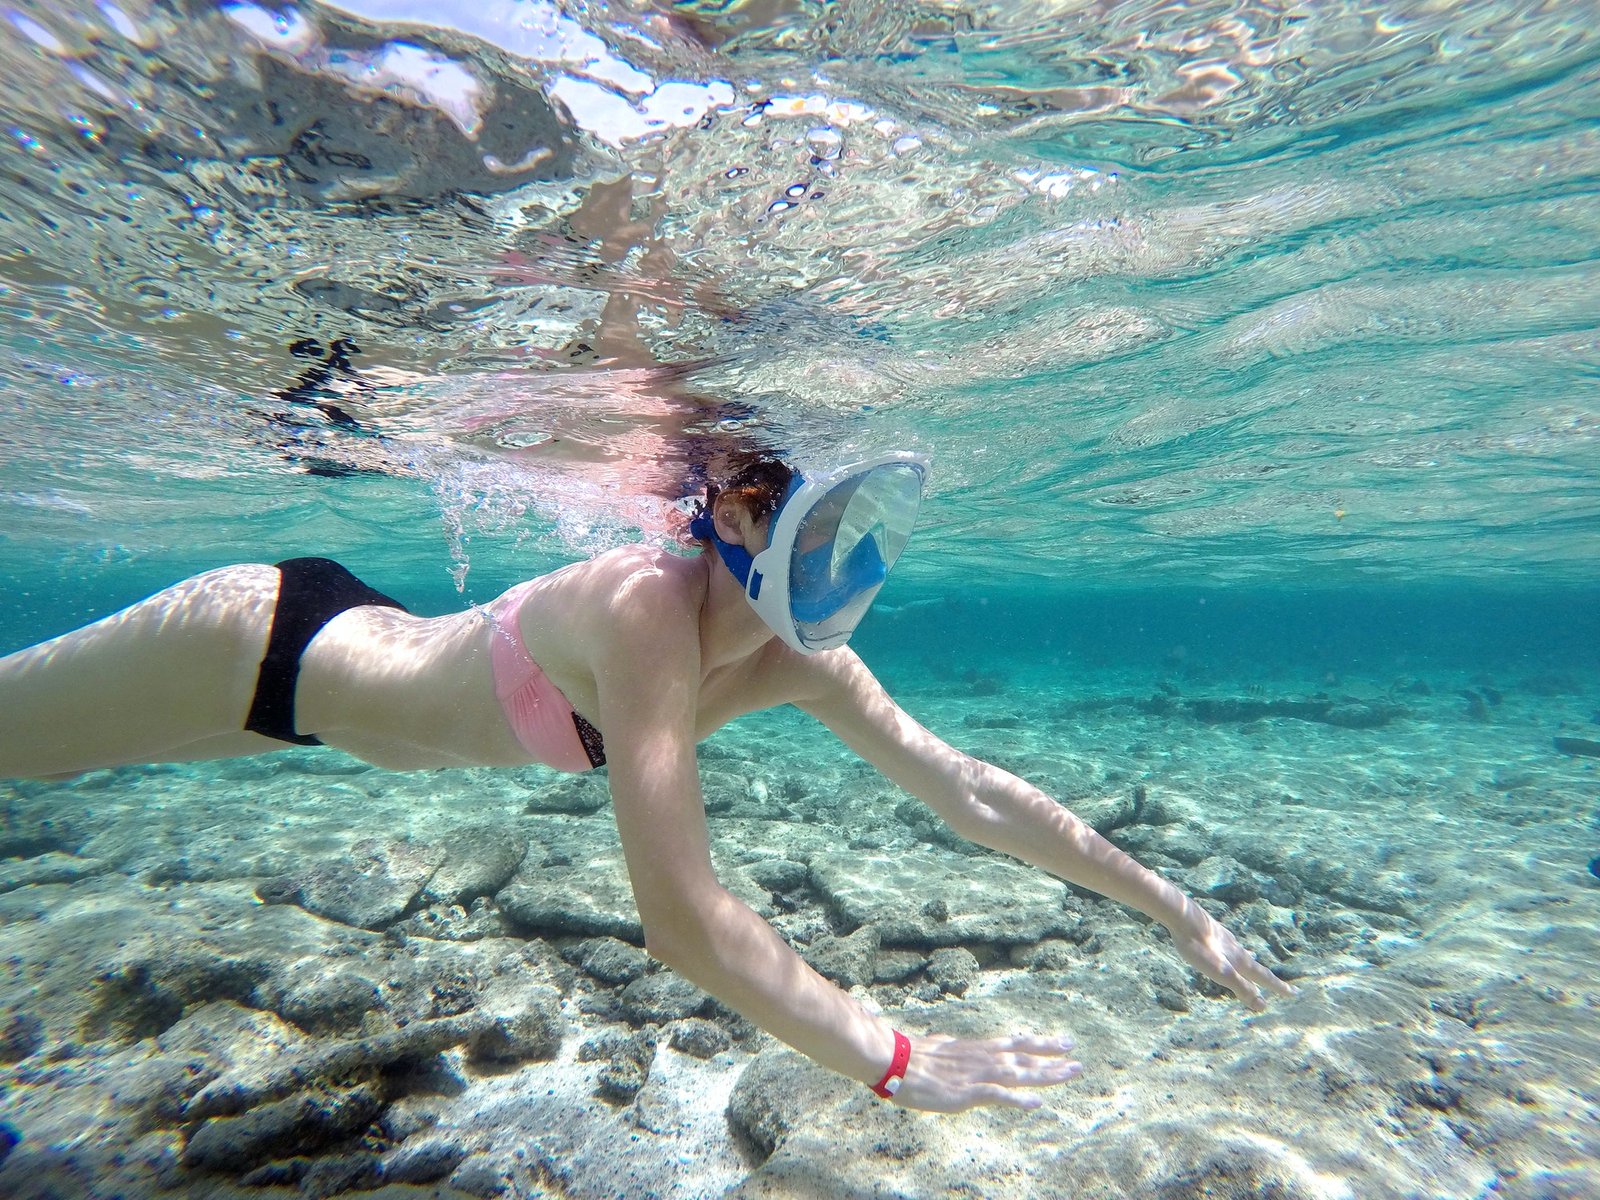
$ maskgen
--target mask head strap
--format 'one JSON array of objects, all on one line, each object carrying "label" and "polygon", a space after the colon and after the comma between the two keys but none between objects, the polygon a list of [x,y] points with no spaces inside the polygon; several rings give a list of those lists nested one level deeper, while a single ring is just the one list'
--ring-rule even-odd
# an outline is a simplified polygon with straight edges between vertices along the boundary
[{"label": "mask head strap", "polygon": [[747,586],[754,559],[744,547],[727,543],[716,533],[714,522],[709,509],[703,503],[688,527],[692,537],[711,541],[724,563],[736,579],[743,585]]}]

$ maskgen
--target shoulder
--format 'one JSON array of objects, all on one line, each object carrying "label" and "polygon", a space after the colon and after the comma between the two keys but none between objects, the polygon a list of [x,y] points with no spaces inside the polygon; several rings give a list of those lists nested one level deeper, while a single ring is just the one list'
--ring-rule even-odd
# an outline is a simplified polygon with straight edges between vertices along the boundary
[{"label": "shoulder", "polygon": [[706,577],[704,566],[698,559],[680,556],[658,548],[646,546],[628,546],[601,556],[595,562],[604,584],[604,591],[597,596],[614,616],[662,616],[698,612],[705,599]]},{"label": "shoulder", "polygon": [[628,545],[567,566],[520,586],[560,593],[566,605],[582,605],[586,611],[598,611],[612,614],[664,605],[670,607],[690,606],[698,608],[705,594],[705,571],[697,558],[680,556],[649,545]]},{"label": "shoulder", "polygon": [[693,733],[702,658],[700,619],[706,588],[704,564],[649,547],[627,547],[598,557],[586,566],[593,578],[578,619],[584,626],[588,665],[598,698],[597,719],[606,736],[614,781],[630,772],[625,763],[639,764],[641,754],[658,766],[686,749],[693,764]]},{"label": "shoulder", "polygon": [[706,581],[703,563],[650,546],[630,544],[516,585],[507,595],[520,595],[521,626],[531,654],[548,670],[564,662],[593,675],[617,654],[640,654],[650,644],[668,645],[692,638],[698,651],[698,615],[703,604]]},{"label": "shoulder", "polygon": [[575,619],[588,629],[592,644],[606,649],[606,656],[636,656],[648,649],[662,655],[679,643],[691,643],[698,654],[700,612],[705,600],[706,576],[702,562],[653,547],[640,545],[619,548],[563,570],[564,603],[576,608]]}]

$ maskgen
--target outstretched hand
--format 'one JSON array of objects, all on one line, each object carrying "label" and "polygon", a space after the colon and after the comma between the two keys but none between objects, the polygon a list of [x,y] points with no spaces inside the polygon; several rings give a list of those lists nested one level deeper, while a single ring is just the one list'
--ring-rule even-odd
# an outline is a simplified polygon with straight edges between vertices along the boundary
[{"label": "outstretched hand", "polygon": [[1231,933],[1196,904],[1190,902],[1184,920],[1169,928],[1176,950],[1186,962],[1208,978],[1228,989],[1253,1011],[1260,1012],[1266,1008],[1265,992],[1269,990],[1284,998],[1297,994],[1297,990],[1259,962],[1254,954],[1239,943]]},{"label": "outstretched hand", "polygon": [[1043,1104],[1042,1097],[1028,1089],[1062,1084],[1079,1074],[1082,1065],[1067,1057],[1074,1044],[1071,1038],[1024,1036],[983,1040],[956,1039],[939,1035],[912,1038],[912,1050],[904,1080],[893,1100],[904,1107],[949,1113],[989,1104],[1034,1110]]}]

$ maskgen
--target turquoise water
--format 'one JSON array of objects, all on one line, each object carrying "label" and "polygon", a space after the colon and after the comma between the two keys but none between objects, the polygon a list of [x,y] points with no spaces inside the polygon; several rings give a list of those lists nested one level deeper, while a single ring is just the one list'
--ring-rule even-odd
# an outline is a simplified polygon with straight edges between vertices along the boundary
[{"label": "turquoise water", "polygon": [[[955,744],[1094,804],[1137,787],[1165,817],[1120,824],[1130,849],[1199,891],[1221,860],[1279,880],[1273,899],[1213,899],[1309,996],[1247,1030],[1211,999],[1184,1010],[1149,981],[1166,948],[1108,915],[1094,972],[974,939],[988,984],[923,1009],[879,978],[874,995],[927,1027],[1072,1026],[1088,1058],[1136,1065],[1139,1082],[1087,1080],[1054,1126],[948,1122],[885,1168],[896,1195],[1193,1196],[1232,1177],[1272,1196],[1596,1196],[1595,762],[1555,752],[1552,736],[1600,739],[1600,27],[1592,4],[934,3],[438,4],[23,0],[0,17],[0,654],[77,626],[195,571],[230,562],[330,554],[419,613],[455,612],[539,571],[639,538],[672,542],[705,463],[723,450],[763,445],[811,462],[849,451],[912,446],[934,461],[919,529],[854,645],[912,712]],[[366,835],[435,839],[490,812],[568,860],[611,837],[606,812],[569,818],[560,784],[538,770],[393,776],[296,750],[261,762],[99,773],[72,787],[0,786],[9,847],[0,895],[1,1010],[60,996],[47,1054],[100,1027],[72,1007],[100,994],[115,950],[182,919],[175,943],[262,937],[256,883]],[[763,1167],[687,1119],[663,1150],[619,1165],[595,1147],[643,1138],[581,1083],[537,1120],[507,1097],[543,1075],[476,1075],[442,1124],[545,1149],[544,1174],[496,1159],[517,1195],[720,1195],[760,1167],[771,1194],[864,1194],[820,1165],[912,1136],[828,1104]],[[704,751],[707,796],[725,862],[820,861],[829,850],[962,856],[811,725],[777,712],[721,732]],[[171,1176],[180,1133],[158,1102],[76,1135],[149,1041],[115,1040],[52,1075],[21,1060],[0,1113],[23,1131],[40,1185],[143,1193]],[[716,1115],[744,1058],[671,1076]],[[1351,728],[1293,716],[1299,703],[1393,707],[1386,724]],[[158,997],[169,1017],[212,998],[289,1012],[232,986]],[[841,925],[804,898],[781,930],[798,946]],[[371,962],[374,945],[329,933],[326,953]],[[1238,719],[1204,721],[1185,704],[1227,701]],[[1257,1074],[1267,1044],[1285,1073]]]}]

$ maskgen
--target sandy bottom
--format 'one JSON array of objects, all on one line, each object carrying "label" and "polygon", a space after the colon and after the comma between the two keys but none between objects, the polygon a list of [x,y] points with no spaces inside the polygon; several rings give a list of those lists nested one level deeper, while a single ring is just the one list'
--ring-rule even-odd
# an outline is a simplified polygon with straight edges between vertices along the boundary
[{"label": "sandy bottom", "polygon": [[[907,1030],[994,1035],[1025,1030],[1073,1034],[1085,1071],[1037,1113],[907,1114],[825,1074],[694,994],[644,1000],[619,851],[598,784],[531,770],[388,774],[315,749],[227,763],[100,772],[69,784],[0,784],[0,1152],[0,1194],[14,1198],[277,1195],[502,1196],[1600,1197],[1600,878],[1600,760],[1557,753],[1552,735],[1599,738],[1600,691],[1589,682],[1509,672],[1491,682],[1441,673],[1416,679],[1156,683],[1132,674],[1035,687],[1026,677],[891,680],[905,707],[954,743],[1034,780],[1191,891],[1302,990],[1256,1017],[1204,987],[1137,916],[960,844],[798,713],[763,714],[721,733],[702,753],[719,872],[816,964],[850,984]],[[413,891],[368,929],[273,895],[267,880],[307,880],[355,861]],[[383,1036],[538,1009],[554,1041],[495,1058],[466,1041],[378,1053]],[[426,889],[462,829],[528,848],[456,905]],[[1319,692],[1388,721],[1368,729],[1250,709]],[[266,1089],[273,1070],[364,1039],[353,1064]],[[258,1116],[310,1098],[320,1116],[263,1136]],[[235,1160],[202,1159],[191,1144],[210,1126],[222,1141],[260,1140]],[[1189,705],[1206,697],[1230,702],[1204,719]]]}]

